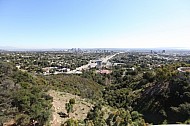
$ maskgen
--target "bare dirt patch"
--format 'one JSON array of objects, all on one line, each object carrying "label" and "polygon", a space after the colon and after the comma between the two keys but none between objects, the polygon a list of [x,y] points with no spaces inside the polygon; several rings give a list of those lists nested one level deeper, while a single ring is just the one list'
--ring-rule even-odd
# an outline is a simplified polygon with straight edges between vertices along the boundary
[{"label": "bare dirt patch", "polygon": [[[93,105],[87,102],[86,101],[86,100],[81,98],[78,96],[63,92],[60,92],[52,90],[50,92],[49,90],[49,95],[53,97],[52,118],[52,120],[50,122],[51,126],[59,126],[64,123],[67,119],[72,118],[76,120],[82,120],[86,118],[88,112],[89,112]],[[65,108],[65,103],[68,103],[71,98],[74,98],[76,103],[74,104],[73,108],[74,112],[72,113],[70,113],[69,117],[63,118],[62,119],[58,113],[59,112],[63,112],[67,114],[67,112]]]}]

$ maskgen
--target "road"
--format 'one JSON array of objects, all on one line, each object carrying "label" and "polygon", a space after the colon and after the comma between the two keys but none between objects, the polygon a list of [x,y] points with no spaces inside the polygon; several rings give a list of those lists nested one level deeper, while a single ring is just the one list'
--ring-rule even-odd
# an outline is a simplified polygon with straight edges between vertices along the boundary
[{"label": "road", "polygon": [[121,53],[118,53],[104,57],[100,58],[101,61],[102,59],[102,63],[107,63],[109,59],[111,59],[118,54],[119,54]]},{"label": "road", "polygon": [[[89,63],[85,65],[79,67],[74,70],[67,72],[67,74],[73,74],[73,73],[77,74],[78,73],[79,75],[84,68],[84,70],[89,69],[89,66],[96,65],[96,63],[90,63],[90,60]],[[104,57],[100,58],[99,60],[103,61],[101,62],[103,63],[107,63],[109,59],[111,59],[118,54],[123,53],[121,52],[118,53]]]}]

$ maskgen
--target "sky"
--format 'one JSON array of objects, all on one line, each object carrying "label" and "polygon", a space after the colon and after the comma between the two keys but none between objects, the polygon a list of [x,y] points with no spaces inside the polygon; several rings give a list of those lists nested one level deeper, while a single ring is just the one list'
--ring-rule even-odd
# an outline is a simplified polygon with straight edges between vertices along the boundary
[{"label": "sky", "polygon": [[10,46],[20,48],[40,49],[51,48],[146,48],[169,47],[183,47],[190,48],[190,0],[0,0],[0,47]]}]

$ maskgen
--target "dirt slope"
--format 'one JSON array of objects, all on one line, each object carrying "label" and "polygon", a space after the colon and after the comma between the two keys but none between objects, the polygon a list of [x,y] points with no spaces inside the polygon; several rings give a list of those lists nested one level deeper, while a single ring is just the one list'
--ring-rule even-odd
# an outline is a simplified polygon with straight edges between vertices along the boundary
[{"label": "dirt slope", "polygon": [[[52,112],[52,120],[50,122],[51,126],[60,126],[62,122],[63,124],[67,119],[72,118],[76,120],[81,120],[86,118],[87,114],[90,110],[92,108],[92,104],[85,102],[85,99],[83,99],[78,96],[63,92],[60,92],[52,90],[50,91],[49,92],[50,96],[52,96],[53,97],[53,101],[52,105],[53,103]],[[56,113],[61,112],[67,113],[65,107],[65,103],[68,103],[71,98],[74,98],[76,102],[76,104],[74,104],[73,108],[74,112],[72,113],[70,113],[70,117],[68,118],[62,118]]]}]

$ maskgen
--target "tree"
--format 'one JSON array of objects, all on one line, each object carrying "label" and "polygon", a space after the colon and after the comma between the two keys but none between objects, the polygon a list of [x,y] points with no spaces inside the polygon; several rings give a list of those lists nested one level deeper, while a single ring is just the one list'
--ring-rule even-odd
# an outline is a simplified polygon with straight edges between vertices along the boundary
[{"label": "tree", "polygon": [[177,107],[171,107],[172,111],[176,114],[174,115],[177,115],[179,121],[180,120],[182,122],[187,120],[190,119],[189,116],[190,118],[190,103],[189,103],[185,102],[187,103],[181,104]]},{"label": "tree", "polygon": [[75,99],[73,98],[69,100],[69,103],[74,105],[75,103]]},{"label": "tree", "polygon": [[149,81],[149,82],[153,82],[155,78],[155,73],[150,71],[143,73],[143,79],[145,79]]},{"label": "tree", "polygon": [[89,122],[93,123],[94,125],[95,126],[105,126],[106,124],[106,122],[104,118],[104,114],[106,114],[102,111],[102,107],[100,103],[98,103],[89,111],[91,112],[88,112],[86,120],[85,119],[86,124],[90,125]]},{"label": "tree", "polygon": [[67,113],[69,117],[69,113],[73,111],[73,104],[67,103],[65,104],[65,108],[67,112]]}]

